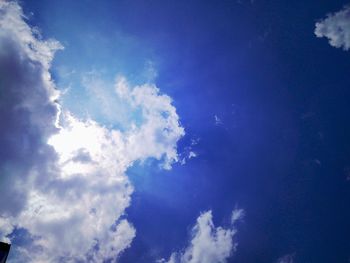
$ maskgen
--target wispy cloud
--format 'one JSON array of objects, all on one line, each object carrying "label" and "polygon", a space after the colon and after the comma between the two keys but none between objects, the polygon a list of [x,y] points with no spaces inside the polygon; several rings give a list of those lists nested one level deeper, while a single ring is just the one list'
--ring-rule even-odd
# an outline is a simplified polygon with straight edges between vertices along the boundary
[{"label": "wispy cloud", "polygon": [[200,139],[198,138],[192,138],[191,141],[190,145],[185,147],[182,153],[179,154],[180,159],[180,163],[183,165],[185,165],[186,164],[188,160],[198,157],[198,153],[194,150],[195,146],[199,143]]},{"label": "wispy cloud", "polygon": [[227,261],[227,260],[236,249],[237,243],[234,239],[236,232],[236,223],[245,215],[242,209],[237,209],[232,212],[231,225],[227,228],[220,227],[215,227],[211,210],[201,214],[197,219],[197,223],[192,230],[192,236],[188,246],[183,251],[172,254],[167,262],[164,258],[157,262],[170,263],[222,263]]},{"label": "wispy cloud", "polygon": [[214,115],[215,125],[222,125],[223,123],[221,119],[222,118],[220,118],[216,115]]},{"label": "wispy cloud", "polygon": [[149,84],[134,87],[130,86],[125,78],[118,78],[115,85],[116,90],[113,95],[124,99],[131,109],[136,109],[141,112],[141,122],[125,130],[109,129],[90,119],[82,120],[71,114],[68,109],[62,109],[57,102],[59,95],[50,76],[50,65],[56,50],[63,48],[56,40],[43,41],[37,32],[27,25],[20,6],[15,2],[0,2],[0,61],[1,85],[0,117],[3,122],[0,134],[0,163],[1,179],[0,190],[2,194],[0,201],[0,239],[7,240],[16,233],[17,229],[24,229],[31,238],[31,244],[16,244],[12,262],[101,262],[105,259],[116,257],[131,244],[136,232],[132,225],[124,216],[125,210],[130,204],[133,188],[126,174],[127,169],[136,161],[151,158],[159,160],[164,168],[171,169],[172,164],[178,160],[177,142],[184,135],[184,131],[170,97],[161,93],[155,85]]},{"label": "wispy cloud", "polygon": [[350,6],[348,6],[343,9],[337,12],[332,14],[328,14],[326,18],[317,22],[315,26],[315,32],[314,32],[317,37],[324,37],[328,38],[330,45],[337,48],[342,48],[345,50],[350,50]]},{"label": "wispy cloud", "polygon": [[294,261],[294,254],[289,254],[285,255],[279,258],[276,262],[277,263],[293,263]]}]

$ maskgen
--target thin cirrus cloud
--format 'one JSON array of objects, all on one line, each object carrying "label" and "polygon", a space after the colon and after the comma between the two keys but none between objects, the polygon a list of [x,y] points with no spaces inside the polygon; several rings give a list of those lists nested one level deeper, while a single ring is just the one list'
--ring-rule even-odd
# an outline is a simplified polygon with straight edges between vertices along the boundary
[{"label": "thin cirrus cloud", "polygon": [[321,20],[316,23],[314,32],[316,36],[320,38],[324,37],[328,38],[330,45],[337,48],[342,48],[346,51],[350,49],[350,6],[346,6],[346,7],[339,11],[335,13],[327,15],[326,19]]},{"label": "thin cirrus cloud", "polygon": [[187,247],[183,251],[171,253],[169,260],[162,259],[157,261],[160,263],[225,263],[236,249],[237,243],[235,240],[236,228],[236,223],[243,218],[245,212],[241,209],[236,209],[232,212],[231,221],[231,226],[227,228],[220,227],[215,227],[211,210],[201,214],[197,219],[196,225],[192,228],[192,236]]},{"label": "thin cirrus cloud", "polygon": [[170,169],[172,164],[178,160],[177,142],[185,133],[175,109],[169,96],[161,94],[155,85],[149,84],[131,87],[125,78],[118,77],[115,84],[115,95],[128,102],[130,108],[141,113],[141,122],[125,130],[109,129],[91,119],[83,120],[79,119],[58,103],[60,95],[49,73],[50,65],[56,51],[64,48],[56,40],[43,40],[39,33],[27,24],[21,8],[17,3],[0,1],[0,57],[1,89],[0,118],[4,126],[0,131],[0,165],[1,179],[0,190],[2,194],[0,201],[0,240],[7,241],[16,236],[18,232],[25,232],[31,241],[16,244],[12,262],[100,262],[106,259],[115,258],[130,245],[137,231],[125,217],[125,210],[130,204],[133,188],[126,174],[127,169],[136,161],[152,158],[159,160],[163,168]]}]

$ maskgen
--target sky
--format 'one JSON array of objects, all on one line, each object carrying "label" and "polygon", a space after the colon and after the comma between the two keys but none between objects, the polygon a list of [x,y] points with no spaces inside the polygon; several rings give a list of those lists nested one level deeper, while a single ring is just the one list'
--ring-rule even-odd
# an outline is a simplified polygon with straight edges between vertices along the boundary
[{"label": "sky", "polygon": [[267,0],[163,1],[22,0],[14,1],[0,0],[0,241],[12,243],[8,263],[78,262],[165,263],[307,263],[350,262],[350,105],[350,3],[346,1],[271,1]]}]

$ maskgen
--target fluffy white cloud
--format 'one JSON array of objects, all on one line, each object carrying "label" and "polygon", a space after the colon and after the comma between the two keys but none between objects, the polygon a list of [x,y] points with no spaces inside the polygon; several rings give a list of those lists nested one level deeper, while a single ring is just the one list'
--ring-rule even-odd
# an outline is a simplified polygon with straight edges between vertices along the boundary
[{"label": "fluffy white cloud", "polygon": [[192,237],[189,244],[182,252],[174,253],[171,255],[168,261],[162,260],[158,262],[177,263],[225,263],[235,250],[237,243],[233,240],[236,233],[236,228],[235,226],[236,222],[242,218],[244,214],[243,210],[237,209],[232,212],[231,225],[229,228],[215,227],[212,218],[212,212],[210,211],[203,213],[197,218],[197,222],[192,231]]},{"label": "fluffy white cloud", "polygon": [[344,7],[344,9],[333,14],[329,14],[326,18],[316,23],[315,34],[318,37],[325,37],[329,39],[330,45],[340,49],[341,47],[345,50],[350,50],[350,6]]},{"label": "fluffy white cloud", "polygon": [[166,169],[171,169],[171,163],[178,160],[178,155],[176,149],[176,144],[180,137],[184,136],[184,130],[179,123],[179,118],[173,105],[170,97],[166,95],[160,95],[159,90],[155,85],[147,84],[141,86],[137,86],[132,89],[129,86],[124,77],[118,77],[116,84],[116,93],[122,98],[128,101],[132,107],[141,109],[143,123],[140,127],[134,126],[128,134],[127,139],[128,146],[127,151],[127,156],[132,159],[143,160],[146,158],[153,157],[159,160],[164,157],[163,167]]},{"label": "fluffy white cloud", "polygon": [[126,174],[127,169],[136,161],[154,158],[160,160],[164,168],[170,169],[173,162],[178,160],[176,145],[178,140],[185,134],[179,122],[179,118],[169,96],[160,94],[156,86],[149,84],[135,87],[131,87],[124,78],[117,78],[115,96],[119,96],[129,103],[131,108],[140,112],[140,122],[126,130],[109,129],[92,120],[80,120],[64,109],[56,102],[59,96],[49,74],[50,64],[56,50],[62,48],[58,42],[52,40],[46,41],[42,40],[38,32],[27,25],[21,9],[16,2],[0,2],[0,89],[0,115],[3,128],[0,131],[0,190],[2,194],[0,201],[0,239],[7,241],[21,229],[26,231],[31,241],[13,245],[12,262],[101,262],[105,259],[116,257],[130,245],[136,233],[135,229],[124,217],[125,210],[130,204],[133,188]]}]

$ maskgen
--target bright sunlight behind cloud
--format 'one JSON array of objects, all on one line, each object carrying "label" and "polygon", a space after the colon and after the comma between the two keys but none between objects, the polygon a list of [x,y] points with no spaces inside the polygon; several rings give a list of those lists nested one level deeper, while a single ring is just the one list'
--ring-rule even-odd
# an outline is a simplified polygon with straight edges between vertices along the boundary
[{"label": "bright sunlight behind cloud", "polygon": [[58,42],[53,40],[44,41],[36,30],[27,25],[21,9],[16,2],[0,2],[0,71],[5,89],[1,97],[1,119],[7,124],[0,132],[0,167],[1,173],[7,175],[0,187],[2,192],[0,216],[0,238],[5,241],[19,231],[25,231],[31,240],[17,247],[13,253],[15,262],[87,262],[101,262],[105,259],[114,258],[130,245],[137,232],[124,215],[125,210],[130,204],[133,187],[125,174],[128,168],[136,161],[154,158],[160,161],[165,169],[170,169],[172,164],[178,160],[177,142],[185,133],[179,122],[179,118],[169,96],[160,94],[158,88],[152,83],[131,88],[124,77],[117,78],[115,95],[127,101],[132,109],[138,109],[142,114],[142,123],[124,131],[107,128],[90,119],[80,120],[58,104],[59,95],[50,76],[49,70],[55,51],[62,48]]}]

